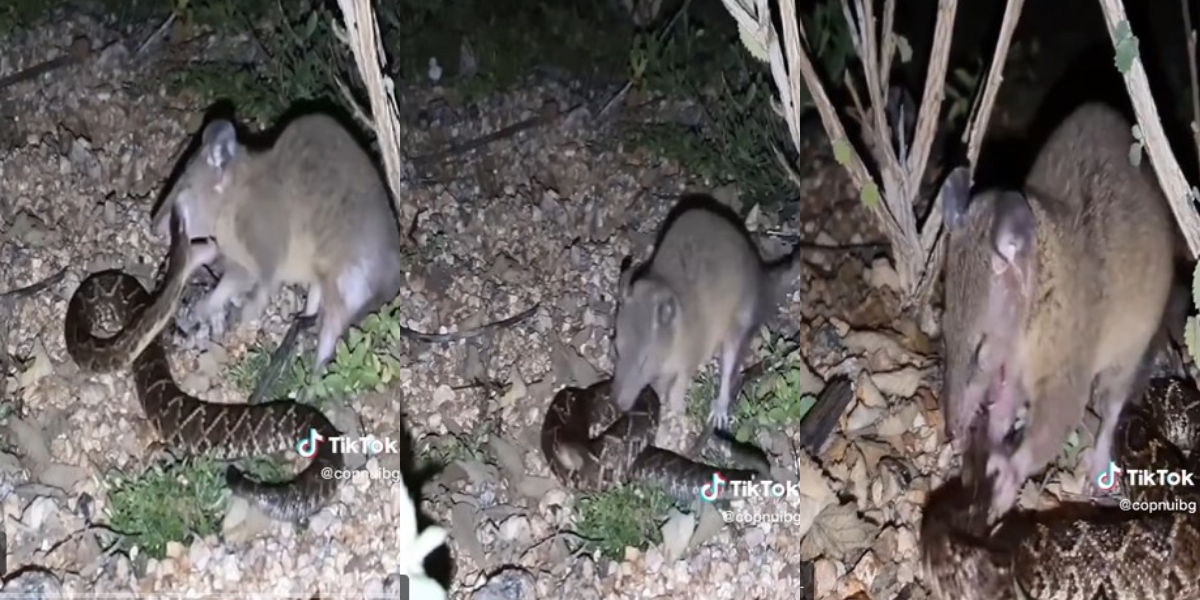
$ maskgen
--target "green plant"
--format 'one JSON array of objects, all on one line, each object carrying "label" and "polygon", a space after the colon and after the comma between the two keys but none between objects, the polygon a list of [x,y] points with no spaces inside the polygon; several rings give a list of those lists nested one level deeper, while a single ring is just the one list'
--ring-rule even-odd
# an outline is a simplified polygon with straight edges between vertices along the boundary
[{"label": "green plant", "polygon": [[[249,394],[255,389],[263,371],[270,362],[272,352],[261,345],[247,351],[240,361],[230,366],[228,372],[228,377],[236,389]],[[266,398],[280,398],[289,396],[302,390],[306,384],[307,372],[303,367],[303,363],[293,358],[266,394]],[[301,367],[298,371],[297,366]]]},{"label": "green plant", "polygon": [[295,102],[313,100],[343,101],[335,85],[335,75],[346,71],[348,52],[335,37],[330,24],[333,14],[323,3],[310,1],[287,3],[265,0],[234,2],[227,0],[176,0],[175,13],[184,27],[195,27],[252,34],[264,58],[261,62],[243,63],[216,61],[197,64],[172,73],[169,82],[178,88],[185,88],[197,92],[206,100],[229,99],[235,104],[239,114],[265,125]]},{"label": "green plant", "polygon": [[735,438],[742,443],[752,441],[755,431],[765,426],[778,426],[796,422],[803,418],[816,402],[816,397],[801,390],[803,370],[797,367],[797,361],[803,360],[796,348],[788,346],[785,339],[773,335],[767,339],[764,374],[742,387],[733,417]]},{"label": "green plant", "polygon": [[[1185,326],[1184,337],[1187,348],[1192,359],[1195,364],[1200,364],[1200,316],[1194,315],[1188,317]],[[1194,268],[1192,276],[1192,296],[1193,306],[1200,306],[1200,262],[1198,262]],[[1193,189],[1193,195],[1197,191]]]},{"label": "green plant", "polygon": [[661,542],[661,525],[664,520],[663,516],[673,503],[661,490],[634,485],[629,485],[611,489],[594,495],[580,497],[577,507],[576,533],[590,546],[599,549],[605,555],[618,560],[622,558],[626,547],[642,548]]},{"label": "green plant", "polygon": [[949,128],[955,128],[959,120],[967,117],[978,93],[983,65],[982,59],[977,59],[973,69],[959,68],[953,70],[952,75],[946,82],[945,91],[946,97],[952,105],[945,118],[945,126]]},{"label": "green plant", "polygon": [[467,461],[471,460],[483,462],[487,459],[488,453],[486,449],[486,444],[489,438],[496,431],[495,420],[481,420],[474,428],[461,434],[455,434],[445,439],[443,443],[429,449],[429,453],[435,462],[442,465],[447,465],[455,461]]},{"label": "green plant", "polygon": [[192,539],[216,533],[219,529],[223,498],[224,480],[220,470],[212,461],[197,461],[192,463],[156,464],[147,472],[137,477],[126,477],[118,473],[111,481],[107,508],[109,524],[113,530],[123,535],[122,544],[127,548],[138,546],[151,557],[158,558],[164,556],[167,543],[175,541],[185,544]]},{"label": "green plant", "polygon": [[[630,131],[634,142],[687,166],[690,171],[716,184],[735,182],[749,203],[769,203],[782,197],[792,188],[785,172],[779,168],[775,150],[791,151],[785,124],[771,109],[774,94],[767,66],[743,50],[735,26],[724,19],[707,27],[693,19],[685,12],[669,30],[642,33],[634,37],[628,60],[631,82],[639,89],[669,97],[693,99],[702,110],[704,119],[699,125],[666,122],[637,126]],[[831,81],[838,82],[852,52],[851,40],[837,3],[829,0],[805,17],[815,53]],[[801,94],[800,106],[809,106],[809,100]]]}]

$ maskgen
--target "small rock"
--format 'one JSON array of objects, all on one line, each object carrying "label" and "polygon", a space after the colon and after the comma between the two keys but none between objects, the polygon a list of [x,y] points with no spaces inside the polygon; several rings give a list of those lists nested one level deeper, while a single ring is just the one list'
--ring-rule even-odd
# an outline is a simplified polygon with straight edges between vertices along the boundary
[{"label": "small rock", "polygon": [[67,491],[71,491],[79,483],[88,479],[89,475],[87,470],[73,465],[69,465],[58,463],[53,463],[38,473],[38,481],[46,485],[52,486]]},{"label": "small rock", "polygon": [[696,527],[696,519],[694,515],[684,513],[672,508],[666,521],[662,527],[663,549],[666,558],[673,561],[679,559],[687,548]]},{"label": "small rock", "polygon": [[762,528],[758,527],[751,527],[743,533],[742,539],[747,546],[753,548],[760,546],[765,542],[766,534]]},{"label": "small rock", "polygon": [[471,595],[471,600],[533,600],[536,596],[536,580],[528,571],[518,568],[505,568],[493,576],[480,588]]},{"label": "small rock", "polygon": [[207,544],[201,541],[192,544],[189,550],[189,561],[196,571],[203,571],[208,566],[212,556],[211,550]]},{"label": "small rock", "polygon": [[270,518],[255,507],[251,505],[243,498],[236,496],[231,496],[228,503],[226,513],[222,523],[222,529],[223,535],[228,542],[235,543],[251,539],[260,533],[269,529],[272,525]]},{"label": "small rock", "polygon": [[59,510],[57,503],[54,499],[46,496],[42,496],[34,499],[26,508],[21,517],[21,522],[32,531],[41,531],[50,519],[50,518],[56,516]]}]

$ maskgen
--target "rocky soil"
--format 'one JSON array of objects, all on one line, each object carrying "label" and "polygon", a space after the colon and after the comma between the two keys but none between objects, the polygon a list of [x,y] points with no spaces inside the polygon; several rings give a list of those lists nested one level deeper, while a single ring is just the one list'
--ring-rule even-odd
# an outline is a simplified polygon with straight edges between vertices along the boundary
[{"label": "rocky soil", "polygon": [[[457,461],[423,487],[421,509],[450,531],[451,598],[850,598],[923,598],[916,529],[927,490],[950,465],[932,390],[938,387],[934,346],[912,323],[896,320],[895,273],[883,263],[865,264],[856,256],[815,256],[768,330],[801,341],[798,352],[804,361],[797,384],[816,394],[835,373],[853,377],[857,393],[828,442],[815,455],[797,446],[795,427],[764,427],[757,441],[774,455],[778,478],[801,482],[802,495],[779,501],[744,502],[736,508],[746,514],[788,514],[788,522],[725,524],[711,508],[667,520],[663,544],[645,551],[630,549],[620,563],[570,546],[576,494],[557,485],[542,457],[536,434],[553,391],[611,373],[610,340],[621,259],[646,256],[659,223],[681,191],[706,189],[687,169],[623,141],[618,124],[591,118],[611,93],[545,77],[471,108],[450,105],[434,86],[405,95],[405,145],[422,155],[538,114],[552,101],[567,113],[560,120],[422,168],[403,201],[417,218],[413,229],[414,259],[403,296],[407,326],[426,331],[471,327],[541,305],[531,320],[472,341],[445,345],[409,344],[397,380],[386,390],[343,399],[329,410],[338,426],[395,438],[406,432],[418,450],[492,423],[479,457]],[[0,153],[0,290],[21,287],[67,269],[64,279],[41,294],[8,302],[6,352],[22,358],[6,384],[5,453],[0,454],[0,499],[7,538],[5,592],[141,592],[150,597],[205,597],[216,592],[244,597],[363,597],[382,592],[400,549],[395,527],[398,487],[378,480],[343,486],[336,502],[302,527],[271,522],[239,502],[229,502],[221,534],[169,546],[165,560],[106,550],[111,538],[104,531],[109,471],[144,469],[152,436],[127,376],[83,374],[64,352],[61,330],[66,303],[81,279],[97,269],[120,267],[151,285],[167,244],[150,230],[149,212],[191,135],[199,130],[205,106],[192,98],[171,94],[161,82],[169,63],[117,44],[89,61],[1,90]],[[214,341],[172,340],[175,377],[188,392],[214,402],[244,402],[227,373],[256,341],[274,348],[304,295],[299,289],[279,294],[262,323],[243,326]],[[804,180],[799,203],[784,216],[763,208],[752,210],[749,227],[829,242],[874,235],[840,169],[817,151],[809,159],[828,163]],[[117,35],[103,23],[75,17],[1,40],[0,74],[11,73],[61,53],[75,35],[113,41]],[[661,445],[686,448],[682,415],[666,415]],[[820,214],[836,214],[850,232],[816,231]],[[741,207],[736,185],[712,190],[718,198]],[[813,565],[815,596],[800,593],[807,564]],[[761,244],[771,254],[785,251],[788,243],[763,236]],[[377,466],[395,469],[400,456],[382,456]]]}]

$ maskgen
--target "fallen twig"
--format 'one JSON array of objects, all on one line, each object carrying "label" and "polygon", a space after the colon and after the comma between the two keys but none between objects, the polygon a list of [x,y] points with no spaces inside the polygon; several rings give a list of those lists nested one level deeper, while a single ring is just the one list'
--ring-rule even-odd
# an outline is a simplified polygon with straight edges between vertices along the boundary
[{"label": "fallen twig", "polygon": [[531,129],[537,126],[549,124],[557,120],[572,111],[561,111],[556,102],[550,102],[545,105],[541,114],[504,127],[491,133],[457,144],[452,145],[444,150],[412,158],[411,162],[416,166],[422,166],[432,164],[454,155],[463,154],[481,148],[498,140],[513,136],[523,131]]},{"label": "fallen twig", "polygon": [[92,52],[90,41],[82,36],[75,39],[69,47],[67,53],[50,60],[38,64],[0,79],[0,90],[20,82],[32,79],[50,71],[84,61]]}]

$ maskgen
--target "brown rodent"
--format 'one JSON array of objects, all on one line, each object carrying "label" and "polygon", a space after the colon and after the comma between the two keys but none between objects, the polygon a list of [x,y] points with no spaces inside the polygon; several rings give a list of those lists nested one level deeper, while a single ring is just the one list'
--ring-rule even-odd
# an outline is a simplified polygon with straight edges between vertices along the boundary
[{"label": "brown rodent", "polygon": [[290,122],[268,150],[252,150],[239,142],[232,122],[214,119],[203,131],[201,145],[153,218],[160,228],[171,210],[179,211],[190,238],[215,238],[225,270],[216,288],[198,304],[196,318],[209,321],[216,336],[223,332],[224,308],[231,300],[249,294],[241,313],[242,322],[257,320],[271,296],[284,284],[307,285],[306,316],[320,315],[314,368],[318,370],[333,357],[336,342],[355,322],[397,296],[403,283],[403,241],[383,178],[372,160],[341,124],[327,115],[310,114]]},{"label": "brown rodent", "polygon": [[[993,507],[1000,512],[1011,508],[1024,481],[1055,458],[1072,429],[1079,424],[1095,383],[1096,408],[1103,422],[1088,464],[1093,477],[1108,466],[1118,414],[1144,377],[1143,360],[1162,321],[1172,280],[1175,227],[1165,200],[1147,166],[1132,167],[1127,153],[1133,141],[1130,123],[1110,107],[1086,103],[1064,120],[1043,147],[1021,191],[986,190],[971,197],[968,172],[960,167],[943,184],[945,225],[948,231],[944,333],[945,385],[941,400],[950,436],[962,439],[980,410],[988,410],[990,453],[987,473],[996,475]],[[1014,449],[1005,442],[1027,404],[1028,413],[1022,438]]]}]

